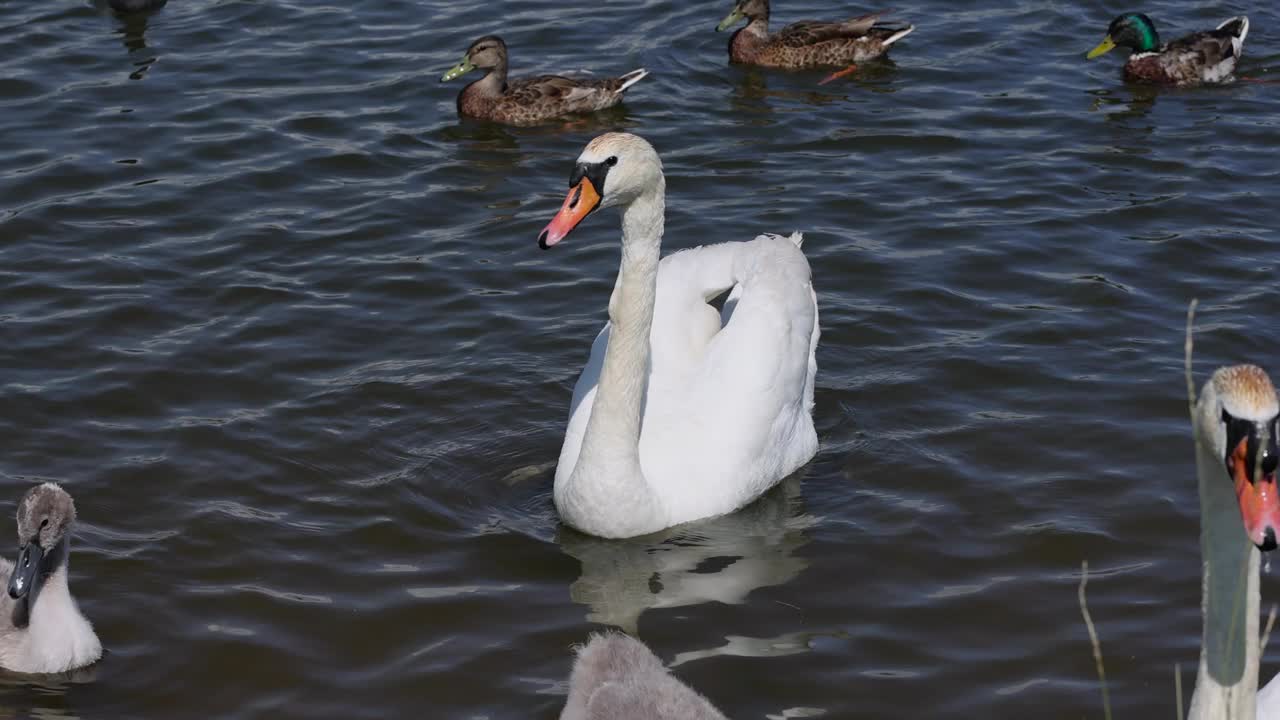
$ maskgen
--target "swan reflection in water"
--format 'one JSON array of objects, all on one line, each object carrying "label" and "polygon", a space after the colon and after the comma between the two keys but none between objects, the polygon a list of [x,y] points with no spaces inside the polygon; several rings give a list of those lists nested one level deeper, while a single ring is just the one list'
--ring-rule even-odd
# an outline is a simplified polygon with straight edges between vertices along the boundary
[{"label": "swan reflection in water", "polygon": [[639,618],[646,609],[683,607],[709,602],[741,604],[754,589],[787,583],[807,567],[808,562],[794,553],[809,541],[805,531],[820,519],[803,512],[799,475],[792,475],[746,508],[732,514],[676,527],[642,537],[620,540],[605,540],[585,535],[562,526],[557,537],[564,550],[583,564],[580,577],[570,586],[571,599],[589,607],[588,621],[617,627],[635,635]]}]

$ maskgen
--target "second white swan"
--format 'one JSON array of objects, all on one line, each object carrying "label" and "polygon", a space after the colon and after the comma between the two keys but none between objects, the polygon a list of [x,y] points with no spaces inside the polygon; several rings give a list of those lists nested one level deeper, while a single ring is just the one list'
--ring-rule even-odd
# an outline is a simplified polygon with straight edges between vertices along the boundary
[{"label": "second white swan", "polygon": [[[595,209],[619,206],[622,210],[622,261],[608,308],[609,321],[598,335],[575,389],[554,485],[554,501],[562,519],[577,530],[604,537],[630,537],[739,509],[811,459],[819,446],[812,419],[818,313],[807,260],[799,248],[801,236],[763,235],[749,242],[731,242],[688,249],[659,260],[664,225],[665,181],[659,156],[648,142],[633,134],[611,133],[593,139],[578,158],[563,207],[538,238],[543,250],[557,244]],[[708,303],[726,292],[730,293],[720,313]]]},{"label": "second white swan", "polygon": [[1197,678],[1188,716],[1189,720],[1273,720],[1280,718],[1280,685],[1275,678],[1259,691],[1260,551],[1275,550],[1280,529],[1280,496],[1277,492],[1277,424],[1280,420],[1280,404],[1269,376],[1255,365],[1240,365],[1218,369],[1203,386],[1193,417],[1201,514],[1203,636]]}]

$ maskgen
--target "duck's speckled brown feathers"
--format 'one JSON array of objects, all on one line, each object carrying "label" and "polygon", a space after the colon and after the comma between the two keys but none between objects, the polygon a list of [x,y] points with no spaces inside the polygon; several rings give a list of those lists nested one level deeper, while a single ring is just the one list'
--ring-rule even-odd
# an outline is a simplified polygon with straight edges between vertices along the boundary
[{"label": "duck's speckled brown feathers", "polygon": [[840,67],[877,58],[887,53],[891,45],[915,29],[910,24],[877,22],[885,12],[877,12],[842,22],[802,21],[787,26],[770,36],[767,16],[751,17],[748,25],[735,33],[730,42],[729,50],[731,62],[783,68]]},{"label": "duck's speckled brown feathers", "polygon": [[[505,43],[498,36],[486,36],[473,43],[459,68],[464,72],[472,67],[486,71],[485,76],[465,87],[457,98],[457,110],[462,115],[513,125],[535,125],[574,114],[598,111],[620,103],[626,89],[648,74],[641,68],[616,78],[594,79],[578,79],[554,75],[544,75],[508,81],[508,57]],[[455,70],[445,77],[452,78]]]},{"label": "duck's speckled brown feathers", "polygon": [[469,85],[460,93],[457,103],[459,114],[515,125],[532,125],[572,114],[598,111],[612,106],[621,101],[628,80],[638,79],[631,75],[622,77],[593,80],[547,75],[517,79],[494,88],[487,82],[496,72]]},{"label": "duck's speckled brown feathers", "polygon": [[789,47],[802,47],[835,40],[848,40],[864,38],[875,27],[879,14],[873,14],[845,22],[807,21],[800,21],[787,26],[772,36],[775,43]]},{"label": "duck's speckled brown feathers", "polygon": [[1247,20],[1236,18],[1214,30],[1198,32],[1168,43],[1153,53],[1133,53],[1124,66],[1124,77],[1129,81],[1168,85],[1190,85],[1205,82],[1219,82],[1230,77],[1238,60],[1236,48],[1243,41],[1239,38],[1247,29]]}]

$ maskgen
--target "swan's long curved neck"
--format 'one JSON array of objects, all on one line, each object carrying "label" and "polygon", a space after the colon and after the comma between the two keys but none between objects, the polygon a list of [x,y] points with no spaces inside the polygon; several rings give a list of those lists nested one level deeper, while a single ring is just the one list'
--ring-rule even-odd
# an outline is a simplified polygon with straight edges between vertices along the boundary
[{"label": "swan's long curved neck", "polygon": [[656,284],[664,224],[665,182],[660,181],[625,207],[622,218],[623,233],[621,265],[609,304],[610,334],[591,414],[584,435],[581,450],[566,491],[577,503],[592,508],[588,515],[599,527],[581,529],[610,536],[634,533],[635,528],[652,526],[662,510],[641,469],[639,450],[642,414],[649,366],[650,336],[656,299]]},{"label": "swan's long curved neck", "polygon": [[1254,720],[1259,666],[1259,552],[1248,539],[1242,527],[1238,502],[1231,481],[1225,476],[1222,461],[1197,442],[1196,446],[1201,512],[1201,545],[1203,564],[1202,607],[1204,623],[1200,662],[1188,720]]}]

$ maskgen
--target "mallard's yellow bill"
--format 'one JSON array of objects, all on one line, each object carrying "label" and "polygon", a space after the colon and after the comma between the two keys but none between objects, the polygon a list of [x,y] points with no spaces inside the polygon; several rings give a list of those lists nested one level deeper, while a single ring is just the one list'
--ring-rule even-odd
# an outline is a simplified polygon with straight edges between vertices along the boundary
[{"label": "mallard's yellow bill", "polygon": [[1116,47],[1116,46],[1109,34],[1107,35],[1101,43],[1100,43],[1087,54],[1087,59],[1093,59],[1108,52]]},{"label": "mallard's yellow bill", "polygon": [[444,74],[440,79],[441,82],[450,81],[475,69],[475,66],[470,62],[469,57],[464,57],[461,61]]},{"label": "mallard's yellow bill", "polygon": [[717,31],[722,31],[730,28],[745,17],[741,11],[736,6],[735,9],[718,24],[716,28]]}]

